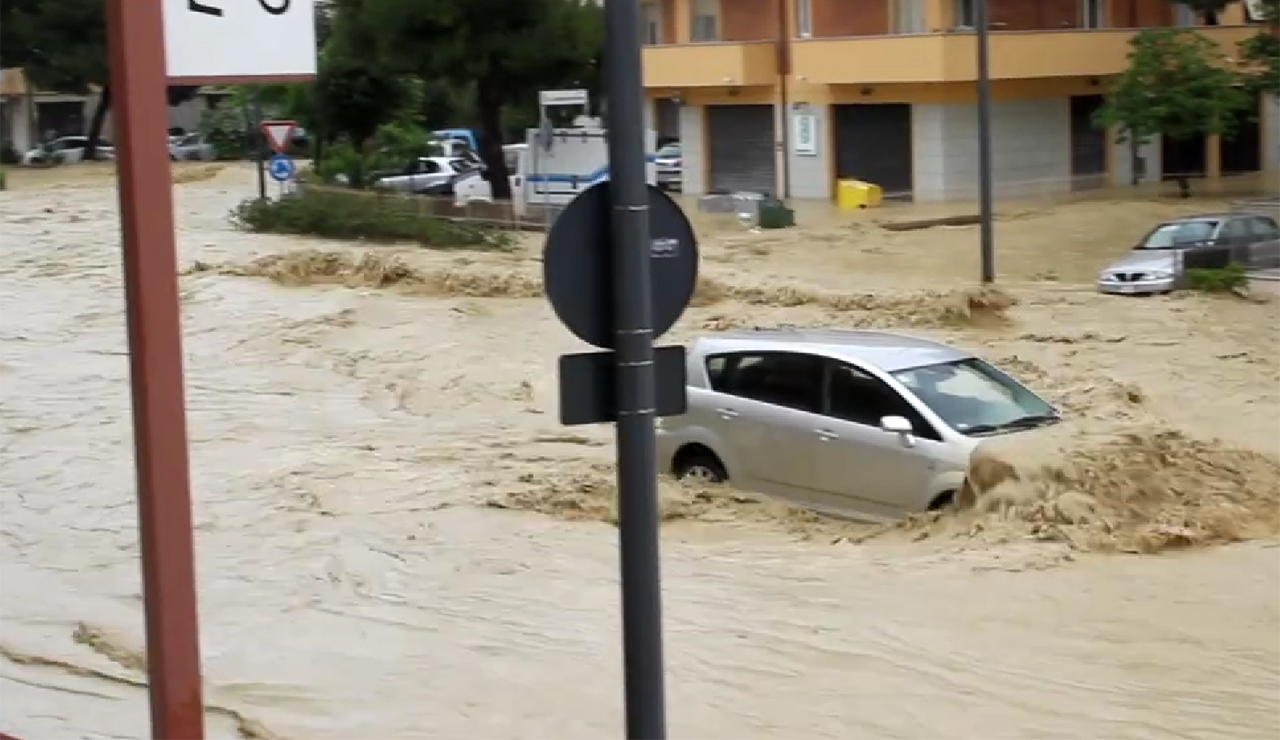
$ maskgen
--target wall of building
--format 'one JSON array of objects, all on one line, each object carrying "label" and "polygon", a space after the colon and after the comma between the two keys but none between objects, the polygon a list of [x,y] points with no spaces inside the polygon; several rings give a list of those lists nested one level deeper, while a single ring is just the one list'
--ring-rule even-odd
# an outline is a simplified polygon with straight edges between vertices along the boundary
[{"label": "wall of building", "polygon": [[[830,111],[830,105],[810,105],[807,110],[789,112],[787,121],[789,140],[787,163],[790,169],[790,197],[801,198],[829,199],[833,196],[832,165],[834,150]],[[796,153],[794,136],[796,115],[813,115],[816,128],[817,155],[804,155]]]},{"label": "wall of building", "polygon": [[1262,161],[1264,169],[1273,172],[1280,169],[1280,99],[1273,95],[1269,95],[1263,100],[1261,115]]},{"label": "wall of building", "polygon": [[705,144],[705,130],[702,106],[684,105],[680,109],[680,136],[683,162],[682,175],[682,189],[685,194],[700,195],[705,192],[706,161],[704,152]]},{"label": "wall of building", "polygon": [[[1071,186],[1071,146],[1069,100],[1065,97],[1039,100],[994,102],[991,111],[992,140],[997,143],[992,152],[992,171],[994,191],[998,198],[1042,192],[1068,191]],[[971,103],[951,104],[921,103],[913,105],[914,188],[917,201],[972,198],[978,195],[979,154],[976,105]]]},{"label": "wall of building", "polygon": [[[1118,132],[1114,132],[1111,138],[1111,146],[1110,161],[1111,165],[1110,180],[1112,185],[1125,186],[1133,184],[1132,176],[1133,170],[1133,155],[1131,146],[1128,142],[1120,143]],[[1160,136],[1154,136],[1138,147],[1138,156],[1142,162],[1143,176],[1139,178],[1139,184],[1156,183],[1160,181],[1162,169],[1161,154],[1162,150]]]}]

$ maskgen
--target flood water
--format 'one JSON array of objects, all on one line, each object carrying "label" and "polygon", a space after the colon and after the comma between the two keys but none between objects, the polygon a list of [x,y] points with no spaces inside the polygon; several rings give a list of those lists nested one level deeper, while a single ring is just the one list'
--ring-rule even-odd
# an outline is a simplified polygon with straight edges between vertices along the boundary
[{"label": "flood water", "polygon": [[[539,477],[554,482],[610,456],[608,430],[565,430],[556,423],[554,357],[577,347],[540,299],[413,294],[358,287],[287,287],[266,280],[207,273],[182,278],[203,648],[210,737],[307,738],[599,738],[623,733],[616,530],[607,524],[485,506],[496,496]],[[1146,556],[1080,553],[1061,543],[907,540],[836,542],[729,518],[668,524],[663,541],[670,735],[694,738],[1272,738],[1280,736],[1280,540],[1270,537],[1228,546]],[[0,730],[21,738],[142,738],[148,733],[126,351],[114,193],[105,187],[0,193]],[[1019,330],[973,342],[1056,371],[1099,418],[1119,415],[1099,370],[1142,386],[1151,400],[1133,413],[1190,428],[1269,452],[1280,430],[1274,337],[1243,333],[1242,321],[1273,322],[1274,308],[1230,305],[1231,325],[1195,340],[1198,356],[1244,352],[1254,360],[1218,359],[1220,402],[1186,401],[1205,373],[1167,363],[1188,347],[1153,342],[1095,357],[1023,335],[1062,330],[1063,311],[1089,317],[1077,330],[1153,337],[1169,318],[1107,316],[1083,293],[1053,307],[1029,305]],[[222,216],[248,189],[236,178],[179,188],[181,261],[240,262],[317,243],[236,233]],[[694,333],[728,313],[777,317],[781,308],[732,302],[692,312],[682,332]],[[533,269],[522,256],[449,255],[429,258],[452,269]],[[1155,311],[1208,311],[1201,303],[1167,304]]]}]

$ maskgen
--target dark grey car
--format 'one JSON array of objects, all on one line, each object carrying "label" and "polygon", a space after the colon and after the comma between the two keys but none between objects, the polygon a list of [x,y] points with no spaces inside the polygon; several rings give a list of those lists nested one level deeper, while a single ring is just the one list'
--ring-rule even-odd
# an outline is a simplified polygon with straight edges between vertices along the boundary
[{"label": "dark grey car", "polygon": [[1112,263],[1101,272],[1096,282],[1099,292],[1117,294],[1147,294],[1168,292],[1184,286],[1186,270],[1192,268],[1218,268],[1237,263],[1249,271],[1280,267],[1280,227],[1272,216],[1249,213],[1220,213],[1199,215],[1163,222],[1150,231],[1131,252]]}]

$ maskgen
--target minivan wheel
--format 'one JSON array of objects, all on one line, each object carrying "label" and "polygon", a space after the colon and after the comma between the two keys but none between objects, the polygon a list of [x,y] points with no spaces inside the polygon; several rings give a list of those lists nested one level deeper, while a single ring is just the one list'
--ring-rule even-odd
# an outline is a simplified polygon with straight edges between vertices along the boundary
[{"label": "minivan wheel", "polygon": [[722,463],[712,454],[696,452],[683,457],[676,465],[675,474],[678,479],[697,483],[716,484],[725,482],[729,477]]}]

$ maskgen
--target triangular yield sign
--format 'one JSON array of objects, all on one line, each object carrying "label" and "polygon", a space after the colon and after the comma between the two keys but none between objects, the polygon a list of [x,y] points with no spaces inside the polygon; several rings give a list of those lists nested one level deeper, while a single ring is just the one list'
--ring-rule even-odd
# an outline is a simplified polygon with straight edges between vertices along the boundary
[{"label": "triangular yield sign", "polygon": [[261,122],[261,128],[272,148],[278,153],[283,153],[287,150],[296,128],[296,122],[285,120],[274,120]]}]

